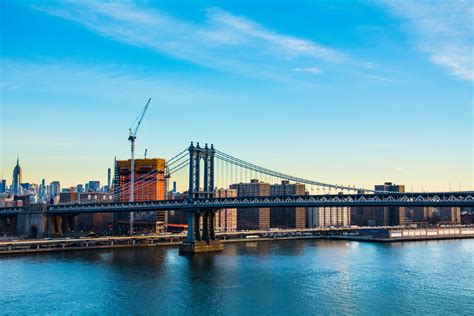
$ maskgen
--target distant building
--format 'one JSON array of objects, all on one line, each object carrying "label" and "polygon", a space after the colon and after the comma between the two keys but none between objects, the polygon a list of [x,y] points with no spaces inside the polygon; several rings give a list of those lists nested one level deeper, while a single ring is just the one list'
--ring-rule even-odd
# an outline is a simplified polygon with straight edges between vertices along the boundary
[{"label": "distant building", "polygon": [[46,197],[47,193],[47,189],[45,181],[45,179],[42,179],[39,191],[39,197],[42,199]]},{"label": "distant building", "polygon": [[77,192],[80,193],[86,192],[84,190],[84,185],[80,184],[78,184],[77,187]]},{"label": "distant building", "polygon": [[52,197],[60,196],[59,195],[61,191],[60,181],[59,183],[59,181],[54,181],[50,183],[49,188],[49,195]]},{"label": "distant building", "polygon": [[[166,160],[157,158],[153,159],[135,159],[134,196],[134,201],[164,200],[165,196],[165,182],[164,173]],[[130,198],[131,160],[117,160],[115,165],[114,192],[118,201],[128,202]],[[135,231],[152,232],[162,231],[166,228],[167,220],[166,212],[160,211],[148,211],[146,212],[134,212],[135,216],[134,225]],[[115,217],[115,224],[119,232],[127,232],[129,228],[129,213],[117,213]]]},{"label": "distant building", "polygon": [[88,191],[93,192],[99,192],[100,190],[100,181],[89,181],[88,184]]},{"label": "distant building", "polygon": [[5,193],[6,193],[6,180],[4,179],[3,178],[0,182],[0,194]]},{"label": "distant building", "polygon": [[332,226],[337,227],[350,226],[351,222],[350,207],[322,207],[320,208],[312,207],[307,209],[307,217],[308,219],[307,224],[308,228],[323,227],[330,227]]},{"label": "distant building", "polygon": [[474,212],[473,208],[470,208],[466,207],[461,209],[461,224],[465,225],[469,225],[474,224]]},{"label": "distant building", "polygon": [[[306,208],[302,207],[291,207],[289,208],[275,207],[270,209],[270,228],[306,228]],[[270,196],[284,196],[305,195],[305,185],[296,183],[297,184],[290,184],[288,180],[283,180],[280,184],[276,184],[270,185]]]},{"label": "distant building", "polygon": [[107,190],[105,191],[109,192],[111,188],[111,168],[108,168],[107,173]]},{"label": "distant building", "polygon": [[[404,207],[377,207],[375,211],[375,222],[376,226],[392,226],[405,225],[405,218],[406,216]],[[387,181],[384,185],[376,185],[375,188],[376,191],[401,192],[405,192],[405,185],[397,185]]]},{"label": "distant building", "polygon": [[17,159],[17,163],[13,170],[13,177],[11,189],[11,193],[12,193],[15,195],[20,195],[21,193],[22,174],[22,170],[19,164],[19,156]]},{"label": "distant building", "polygon": [[[231,232],[237,230],[237,208],[231,208],[229,209],[221,209],[216,212],[215,217],[215,227],[216,231],[221,232]],[[233,197],[237,197],[237,189],[215,189],[215,197],[218,198]]]},{"label": "distant building", "polygon": [[429,208],[430,210],[429,216],[430,218],[430,223],[435,224],[460,224],[461,222],[461,208],[457,207],[437,207],[435,208]]},{"label": "distant building", "polygon": [[[267,230],[270,228],[270,208],[243,208],[237,210],[237,229],[240,230],[256,230],[254,229]],[[248,183],[239,183],[230,185],[230,188],[236,190],[239,197],[244,196],[252,197],[253,196],[270,196],[270,183],[261,182],[255,178]]]},{"label": "distant building", "polygon": [[374,207],[351,207],[351,223],[352,225],[363,226],[376,226],[376,219],[375,221],[376,215],[375,216],[376,210]]}]

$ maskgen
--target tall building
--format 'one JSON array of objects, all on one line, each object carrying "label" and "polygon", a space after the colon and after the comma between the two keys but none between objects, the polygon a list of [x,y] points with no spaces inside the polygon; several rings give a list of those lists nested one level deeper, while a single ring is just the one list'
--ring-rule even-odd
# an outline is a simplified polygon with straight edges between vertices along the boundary
[{"label": "tall building", "polygon": [[108,168],[107,173],[107,191],[108,193],[111,189],[111,168]]},{"label": "tall building", "polygon": [[[404,225],[406,216],[404,207],[377,207],[375,211],[375,221],[377,226],[393,226]],[[397,185],[387,181],[384,185],[375,185],[375,190],[378,191],[401,192],[405,192],[405,185]]]},{"label": "tall building", "polygon": [[[237,210],[237,229],[240,230],[256,230],[254,229],[267,230],[270,228],[270,208],[243,208]],[[239,183],[230,185],[230,188],[236,190],[238,196],[246,196],[250,197],[255,196],[270,196],[270,183],[261,182],[255,178],[248,183]]]},{"label": "tall building", "polygon": [[87,191],[94,192],[99,192],[100,188],[100,181],[89,181],[88,184],[88,188],[89,190]]},{"label": "tall building", "polygon": [[19,157],[17,157],[17,163],[13,170],[13,177],[11,189],[10,191],[15,195],[20,195],[21,193],[22,174],[22,170],[19,164]]},{"label": "tall building", "polygon": [[[221,209],[216,212],[215,217],[215,227],[216,231],[221,232],[231,232],[237,230],[237,209],[233,208],[228,209]],[[237,197],[237,190],[233,189],[217,189],[215,192],[215,197],[219,198],[232,197]]]},{"label": "tall building", "polygon": [[[280,208],[276,207],[270,209],[270,227],[275,228],[306,228],[306,209],[302,207]],[[270,194],[273,196],[284,196],[305,195],[305,185],[297,183],[295,184],[290,184],[288,180],[283,180],[281,184],[270,185]]]},{"label": "tall building", "polygon": [[46,194],[47,194],[46,187],[45,179],[42,179],[41,184],[39,190],[39,197],[41,198],[45,198]]},{"label": "tall building", "polygon": [[5,193],[6,193],[6,180],[4,179],[3,178],[0,182],[0,194]]},{"label": "tall building", "polygon": [[61,191],[60,181],[59,183],[59,181],[54,181],[50,183],[49,188],[49,195],[52,197],[60,196],[59,195]]},{"label": "tall building", "polygon": [[84,185],[80,184],[78,184],[77,187],[77,192],[80,193],[86,192],[84,190]]},{"label": "tall building", "polygon": [[[151,159],[147,158],[145,159],[135,159],[134,168],[135,172],[134,181],[134,201],[164,200],[165,196],[165,180],[164,176],[166,160],[157,158]],[[115,164],[114,192],[115,196],[119,201],[128,202],[130,198],[131,160],[117,160]],[[136,231],[151,232],[162,231],[166,225],[166,212],[150,211],[145,212],[134,212],[134,227]],[[115,217],[115,223],[119,232],[127,232],[129,225],[129,213],[117,213]]]}]

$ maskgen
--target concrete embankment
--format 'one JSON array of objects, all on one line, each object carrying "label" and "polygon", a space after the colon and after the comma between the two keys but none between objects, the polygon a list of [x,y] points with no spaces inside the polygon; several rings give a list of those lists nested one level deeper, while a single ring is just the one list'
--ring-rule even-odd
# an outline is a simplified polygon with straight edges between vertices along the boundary
[{"label": "concrete embankment", "polygon": [[[474,227],[442,227],[438,228],[380,228],[324,229],[285,230],[271,231],[256,231],[225,233],[217,234],[218,239],[224,243],[239,242],[252,242],[305,239],[320,239],[349,240],[367,242],[395,242],[452,239],[474,238]],[[180,246],[187,235],[184,234],[168,235],[125,236],[109,237],[85,238],[39,239],[0,241],[0,254],[18,254],[76,250],[103,249],[118,248],[141,247],[172,246]]]}]

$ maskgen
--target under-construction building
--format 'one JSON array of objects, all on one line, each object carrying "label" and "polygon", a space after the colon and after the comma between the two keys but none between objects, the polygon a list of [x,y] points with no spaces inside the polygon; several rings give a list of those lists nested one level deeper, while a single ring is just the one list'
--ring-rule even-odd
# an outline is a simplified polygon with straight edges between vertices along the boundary
[{"label": "under-construction building", "polygon": [[[165,159],[156,158],[150,159],[135,159],[134,166],[134,201],[142,201],[165,200]],[[135,232],[148,233],[154,233],[164,231],[167,224],[167,217],[166,212],[160,211],[147,211],[145,212],[134,212],[134,228]],[[130,183],[131,179],[131,159],[127,160],[117,160],[115,164],[114,187],[115,201],[126,202],[130,201],[130,197],[131,187]],[[115,229],[120,233],[128,233],[130,221],[130,213],[116,213],[114,220]]]}]

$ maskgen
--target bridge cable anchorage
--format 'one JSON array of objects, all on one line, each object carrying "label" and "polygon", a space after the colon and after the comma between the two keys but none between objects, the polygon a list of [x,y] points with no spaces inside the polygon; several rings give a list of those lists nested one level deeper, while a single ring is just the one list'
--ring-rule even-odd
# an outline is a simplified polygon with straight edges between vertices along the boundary
[{"label": "bridge cable anchorage", "polygon": [[218,150],[215,150],[216,158],[220,159],[248,170],[252,170],[256,172],[269,175],[278,178],[305,184],[312,185],[329,188],[330,189],[342,190],[355,191],[361,191],[373,193],[387,193],[387,191],[381,191],[373,190],[362,188],[357,188],[348,186],[336,185],[315,181],[304,179],[305,178],[296,177],[278,172],[262,167],[253,164],[227,154]]}]

